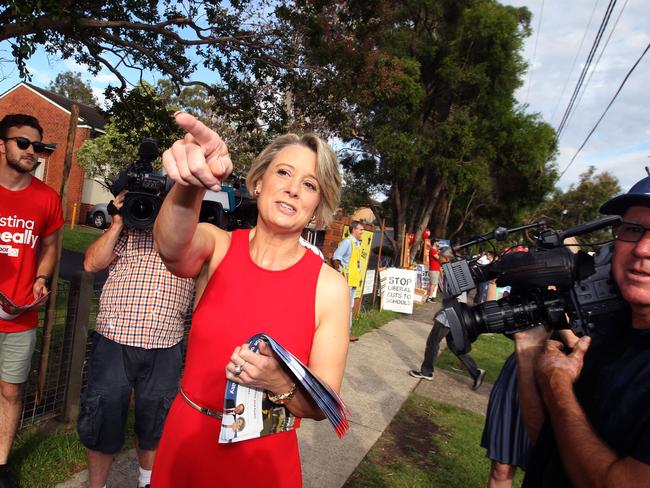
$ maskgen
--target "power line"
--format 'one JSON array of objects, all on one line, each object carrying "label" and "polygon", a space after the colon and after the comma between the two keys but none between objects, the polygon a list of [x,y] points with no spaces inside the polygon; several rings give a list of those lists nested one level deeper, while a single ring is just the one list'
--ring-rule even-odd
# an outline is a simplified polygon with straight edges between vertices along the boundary
[{"label": "power line", "polygon": [[526,104],[528,100],[531,86],[532,82],[532,77],[534,69],[534,64],[536,59],[536,55],[538,43],[540,35],[542,19],[543,15],[544,7],[544,0],[542,0],[539,17],[536,36],[533,53],[532,59],[530,67],[527,91],[524,104]]},{"label": "power line", "polygon": [[585,40],[599,2],[599,0],[596,0],[589,19],[579,46],[566,79],[560,95],[557,101],[550,119],[552,121],[554,118],[560,103],[563,97],[576,64],[578,58]]},{"label": "power line", "polygon": [[624,10],[625,10],[628,0],[626,0],[618,15],[616,20],[600,53],[593,68],[592,68],[588,78],[584,85],[584,89],[580,93],[580,95],[576,103],[574,110],[570,114],[566,124],[567,125],[570,123],[573,116],[577,110],[577,108],[580,104],[588,86],[593,76],[596,71],[600,61],[607,47],[618,24]]},{"label": "power line", "polygon": [[563,117],[557,130],[557,138],[560,138],[564,130],[569,115],[573,109],[577,96],[581,89],[587,72],[588,71],[596,51],[599,45],[617,0],[610,0],[604,16],[593,43],[588,56],[570,100]]},{"label": "power line", "polygon": [[645,55],[650,49],[650,42],[641,55],[637,60],[632,67],[628,72],[614,95],[602,114],[583,142],[574,155],[569,163],[561,173],[559,177],[562,177],[574,161],[578,155],[585,146],[588,141],[616,99],[625,84],[632,73],[636,68]]}]

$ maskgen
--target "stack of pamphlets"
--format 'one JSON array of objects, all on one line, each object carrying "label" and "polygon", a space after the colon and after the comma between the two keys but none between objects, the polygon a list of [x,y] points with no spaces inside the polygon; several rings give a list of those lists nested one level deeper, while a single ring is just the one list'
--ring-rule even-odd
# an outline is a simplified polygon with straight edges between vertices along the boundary
[{"label": "stack of pamphlets", "polygon": [[16,304],[6,295],[0,291],[0,320],[9,320],[13,319],[27,311],[38,308],[41,305],[46,302],[49,294],[49,292],[38,297],[31,302],[21,306]]},{"label": "stack of pamphlets", "polygon": [[[220,443],[236,442],[294,429],[296,417],[284,406],[272,403],[263,389],[247,387],[228,380],[226,386],[222,424],[219,440]],[[259,341],[264,340],[273,350],[279,359],[288,367],[297,383],[310,395],[329,420],[339,438],[344,436],[349,427],[347,417],[349,411],[337,393],[321,380],[294,356],[268,335],[264,334],[256,334],[247,341],[252,352],[259,351]]]}]

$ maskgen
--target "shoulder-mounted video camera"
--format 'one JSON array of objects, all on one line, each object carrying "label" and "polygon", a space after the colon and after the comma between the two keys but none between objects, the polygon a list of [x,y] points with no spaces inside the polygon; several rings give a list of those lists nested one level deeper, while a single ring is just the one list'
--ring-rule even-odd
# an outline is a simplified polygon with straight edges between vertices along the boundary
[{"label": "shoulder-mounted video camera", "polygon": [[[609,216],[560,232],[539,223],[508,229],[501,228],[457,247],[454,251],[495,239],[503,240],[511,233],[533,228],[539,229],[535,236],[536,246],[527,252],[514,252],[506,254],[489,264],[481,265],[475,256],[443,264],[444,290],[443,310],[449,324],[451,338],[457,351],[462,354],[471,351],[471,345],[482,333],[499,333],[512,334],[543,323],[555,330],[571,328],[578,336],[587,335],[604,338],[619,321],[621,314],[628,310],[628,304],[621,297],[611,275],[612,242],[601,246],[593,257],[582,250],[573,254],[563,243],[566,238],[582,235],[610,226],[619,220],[620,216]],[[507,297],[496,301],[487,301],[473,307],[459,302],[456,298],[462,293],[476,288],[479,283],[496,279],[497,286],[511,286],[511,292]]]},{"label": "shoulder-mounted video camera", "polygon": [[173,181],[166,176],[154,171],[152,163],[159,155],[157,144],[154,139],[144,138],[139,146],[139,158],[125,169],[118,174],[110,188],[111,193],[116,196],[123,190],[128,190],[122,208],[118,211],[111,201],[109,208],[109,213],[114,214],[118,213],[122,216],[125,226],[143,229],[151,228],[161,207],[163,199],[173,186]]}]

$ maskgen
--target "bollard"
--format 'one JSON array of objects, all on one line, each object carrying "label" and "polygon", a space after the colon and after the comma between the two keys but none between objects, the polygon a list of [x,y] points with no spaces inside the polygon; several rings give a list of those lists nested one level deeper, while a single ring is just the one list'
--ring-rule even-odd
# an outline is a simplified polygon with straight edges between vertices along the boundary
[{"label": "bollard", "polygon": [[73,204],[73,208],[72,215],[70,225],[70,230],[73,230],[75,226],[76,217],[77,213],[77,203],[75,203]]}]

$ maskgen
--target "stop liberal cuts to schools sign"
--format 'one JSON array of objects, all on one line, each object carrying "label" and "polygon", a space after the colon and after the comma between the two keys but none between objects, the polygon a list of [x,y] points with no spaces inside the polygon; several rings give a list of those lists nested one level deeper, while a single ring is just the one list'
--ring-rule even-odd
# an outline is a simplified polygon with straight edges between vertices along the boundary
[{"label": "stop liberal cuts to schools sign", "polygon": [[413,304],[416,280],[417,275],[416,271],[397,268],[389,268],[380,272],[382,295],[382,308],[386,310],[390,310],[403,313],[411,314],[413,309]]}]

